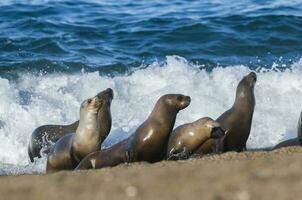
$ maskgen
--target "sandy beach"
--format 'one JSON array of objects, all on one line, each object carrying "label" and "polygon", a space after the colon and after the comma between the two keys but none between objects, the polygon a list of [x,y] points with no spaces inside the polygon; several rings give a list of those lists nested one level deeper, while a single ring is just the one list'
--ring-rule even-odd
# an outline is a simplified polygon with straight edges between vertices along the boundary
[{"label": "sandy beach", "polygon": [[[28,149],[36,154],[42,153],[44,149],[32,150],[32,146],[43,146],[51,140],[56,141],[63,132],[77,134],[67,142],[73,142],[72,154],[79,159],[101,147],[105,149],[135,134],[144,133],[132,145],[148,154],[148,158],[140,152],[134,152],[140,160],[156,159],[157,152],[148,148],[167,144],[168,133],[180,126],[207,117],[217,120],[224,129],[235,135],[226,140],[231,149],[237,149],[246,145],[251,148],[269,147],[297,136],[297,126],[302,108],[302,0],[291,1],[283,0],[223,1],[201,0],[122,1],[102,0],[0,0],[0,200],[109,200],[113,199],[170,200],[300,200],[302,195],[302,147],[291,147],[273,151],[251,150],[241,153],[231,152],[180,161],[164,161],[152,164],[144,162],[127,164],[95,170],[77,171],[63,171],[51,174],[44,174],[47,156],[30,163]],[[181,94],[190,98],[177,95],[158,104],[160,108],[153,109],[161,97],[168,94]],[[201,131],[188,130],[189,137],[201,143],[198,136]],[[108,88],[112,89],[106,100],[97,95]],[[217,138],[222,131],[207,131],[207,137]],[[67,126],[80,119],[82,126]],[[235,117],[226,118],[227,113],[234,113]],[[61,140],[57,146],[65,146]],[[62,152],[60,147],[53,152]],[[97,96],[97,100],[87,100]],[[187,143],[181,140],[180,145]]]},{"label": "sandy beach", "polygon": [[293,147],[267,152],[261,151],[255,152],[235,153],[233,152],[182,161],[165,161],[153,164],[145,163],[138,163],[122,165],[116,167],[85,171],[71,172],[66,171],[52,174],[22,175],[16,176],[6,176],[0,177],[0,192],[2,200],[15,199],[25,199],[38,200],[45,199],[49,200],[56,199],[133,199],[207,199],[214,200],[231,199],[238,200],[263,199],[267,200],[296,199],[302,194],[302,174],[301,170],[302,162],[301,158],[302,152],[302,148],[298,147]]}]

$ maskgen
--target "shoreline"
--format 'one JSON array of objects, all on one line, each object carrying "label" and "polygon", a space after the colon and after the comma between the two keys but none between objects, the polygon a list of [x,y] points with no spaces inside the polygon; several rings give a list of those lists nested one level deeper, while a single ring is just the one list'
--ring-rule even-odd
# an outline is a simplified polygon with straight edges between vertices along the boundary
[{"label": "shoreline", "polygon": [[164,161],[152,164],[143,162],[120,165],[115,167],[96,170],[76,171],[64,171],[52,174],[41,174],[9,176],[0,176],[0,193],[4,199],[29,199],[33,200],[44,199],[48,200],[61,198],[66,199],[86,199],[90,198],[105,199],[209,199],[217,200],[224,199],[246,200],[253,199],[295,199],[302,194],[301,188],[302,184],[301,159],[302,151],[302,147],[290,147],[271,151],[249,151],[241,153],[230,152],[219,155],[212,155],[194,159],[179,161]]}]

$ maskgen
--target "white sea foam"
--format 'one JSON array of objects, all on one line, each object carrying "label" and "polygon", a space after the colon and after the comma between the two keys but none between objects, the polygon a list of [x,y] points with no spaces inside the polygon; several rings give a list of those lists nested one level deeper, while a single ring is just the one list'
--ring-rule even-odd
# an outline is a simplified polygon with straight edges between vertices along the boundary
[{"label": "white sea foam", "polygon": [[[101,76],[97,73],[63,74],[51,74],[38,77],[31,75],[21,75],[18,81],[11,82],[0,77],[0,126],[0,174],[11,174],[41,172],[45,172],[45,158],[34,164],[30,164],[27,152],[27,146],[30,135],[34,128],[43,124],[56,123],[60,124],[73,122],[79,115],[79,105],[85,99],[108,87],[112,88],[115,94],[112,106],[113,127],[110,135],[104,143],[104,146],[109,146],[126,137],[133,132],[138,125],[148,116],[156,101],[161,95],[168,93],[183,93],[191,96],[192,100],[191,105],[179,113],[176,123],[176,126],[186,122],[190,122],[204,116],[215,118],[232,106],[234,99],[237,84],[243,76],[250,72],[248,66],[230,66],[226,68],[217,67],[212,72],[200,71],[199,66],[188,63],[185,59],[175,56],[167,56],[166,64],[162,65],[155,63],[147,68],[138,70],[129,75],[122,75],[111,78]],[[291,70],[280,72],[273,70],[257,73],[258,77],[255,89],[256,105],[251,133],[248,143],[248,148],[254,148],[271,146],[282,140],[295,136],[298,117],[302,106],[302,59],[293,65]]]}]

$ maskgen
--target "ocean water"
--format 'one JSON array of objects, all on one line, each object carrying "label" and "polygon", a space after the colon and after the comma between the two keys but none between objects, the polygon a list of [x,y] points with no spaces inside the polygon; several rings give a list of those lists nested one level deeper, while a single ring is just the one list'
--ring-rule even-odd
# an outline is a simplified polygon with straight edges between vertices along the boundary
[{"label": "ocean water", "polygon": [[182,93],[191,96],[192,102],[190,106],[179,113],[175,126],[206,116],[216,118],[233,104],[236,86],[242,77],[251,71],[256,71],[258,78],[255,88],[256,104],[248,148],[257,148],[273,146],[281,141],[295,136],[297,123],[302,106],[302,1],[275,0],[271,1],[254,0],[238,1],[203,0],[187,1],[174,0],[166,1],[105,1],[81,0],[77,1],[65,0],[40,0],[27,1],[2,0],[0,6],[0,174],[45,173],[45,158],[39,159],[31,165],[27,153],[27,145],[33,129],[44,124],[66,124],[78,119],[80,103],[85,99],[108,87],[113,88],[115,95],[112,105],[113,128],[103,145],[107,147],[129,136],[148,115],[157,99],[162,95],[168,93]]}]

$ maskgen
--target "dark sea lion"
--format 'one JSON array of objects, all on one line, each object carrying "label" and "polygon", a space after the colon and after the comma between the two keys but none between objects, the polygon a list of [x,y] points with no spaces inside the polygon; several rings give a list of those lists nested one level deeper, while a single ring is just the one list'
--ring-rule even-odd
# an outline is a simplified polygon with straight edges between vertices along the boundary
[{"label": "dark sea lion", "polygon": [[74,169],[81,160],[87,155],[100,149],[100,142],[105,138],[102,134],[101,127],[102,127],[101,120],[99,120],[99,111],[104,107],[108,107],[110,104],[113,97],[112,89],[107,89],[94,97],[90,99],[85,100],[81,105],[80,112],[80,118],[78,127],[75,134],[71,133],[64,136],[57,141],[54,146],[51,147],[47,160],[47,172],[53,172],[61,170],[67,170]]},{"label": "dark sea lion", "polygon": [[174,131],[170,134],[166,156],[168,160],[188,159],[193,152],[206,141],[211,138],[218,139],[224,136],[225,132],[221,127],[219,123],[208,117],[204,117],[197,120],[193,122],[182,125],[173,130]]},{"label": "dark sea lion", "polygon": [[135,162],[139,161],[156,162],[164,159],[165,155],[167,142],[176,120],[177,113],[181,110],[187,107],[190,103],[190,97],[179,94],[168,94],[159,98],[153,110],[145,122],[142,123],[137,129],[133,135],[107,149],[92,153],[83,159],[77,167],[76,169],[82,169],[99,168],[117,165],[123,163]]},{"label": "dark sea lion", "polygon": [[301,145],[299,140],[297,136],[296,138],[289,139],[281,142],[274,147],[273,149],[277,149],[285,147],[294,146],[299,146]]},{"label": "dark sea lion", "polygon": [[[35,129],[31,136],[29,143],[28,150],[28,154],[30,158],[31,162],[34,162],[34,158],[36,157],[40,158],[42,154],[48,154],[49,149],[53,146],[55,142],[59,140],[62,137],[70,133],[75,133],[77,128],[79,124],[79,120],[73,123],[68,125],[44,125],[39,127]],[[103,141],[109,133],[111,129],[111,124],[112,122],[110,106],[111,100],[107,102],[107,106],[103,106],[98,113],[98,117],[102,125],[100,130],[100,134],[103,139],[100,141]],[[102,92],[105,99],[106,98],[106,94],[111,95],[113,99],[113,90],[109,88],[100,93],[100,96],[102,96]]]},{"label": "dark sea lion", "polygon": [[235,101],[232,107],[215,120],[221,125],[224,130],[229,131],[223,138],[216,140],[210,139],[203,144],[198,151],[205,153],[222,152],[233,151],[240,152],[246,150],[246,143],[248,139],[250,133],[255,103],[254,88],[257,78],[256,74],[253,72],[251,72],[240,81],[237,87]]},{"label": "dark sea lion", "polygon": [[34,130],[31,136],[28,147],[28,154],[32,163],[33,162],[35,157],[41,158],[41,152],[42,154],[41,149],[45,155],[48,153],[50,147],[59,139],[65,135],[69,133],[75,132],[79,121],[77,121],[73,123],[68,125],[44,125],[39,127]]},{"label": "dark sea lion", "polygon": [[302,147],[302,112],[301,110],[300,115],[297,127],[297,133],[300,144]]},{"label": "dark sea lion", "polygon": [[289,139],[285,141],[281,142],[274,147],[273,149],[276,149],[284,147],[295,146],[302,146],[302,113],[301,111],[300,115],[297,128],[297,137],[295,138]]}]

